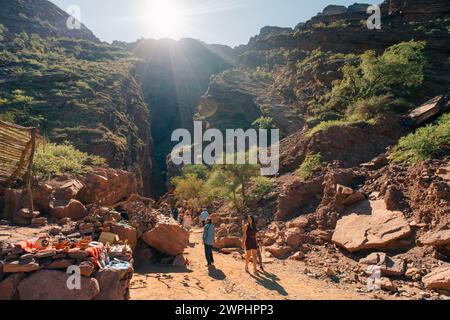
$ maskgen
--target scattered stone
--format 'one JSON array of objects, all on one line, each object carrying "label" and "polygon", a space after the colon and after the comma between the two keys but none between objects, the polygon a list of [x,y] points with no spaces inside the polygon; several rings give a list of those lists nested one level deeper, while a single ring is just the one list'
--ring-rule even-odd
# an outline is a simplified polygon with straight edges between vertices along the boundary
[{"label": "scattered stone", "polygon": [[187,265],[189,263],[183,254],[180,254],[175,257],[172,263],[173,266],[176,267],[183,267]]},{"label": "scattered stone", "polygon": [[81,275],[85,277],[90,277],[93,273],[95,271],[95,267],[93,263],[88,261],[82,261],[79,266]]},{"label": "scattered stone", "polygon": [[120,241],[127,241],[129,245],[132,250],[135,250],[137,243],[138,237],[137,233],[137,229],[128,225],[120,224],[115,224],[110,227],[111,232],[118,235]]},{"label": "scattered stone", "polygon": [[40,218],[35,218],[31,220],[31,225],[35,227],[37,227],[44,226],[48,224],[47,218],[43,217],[38,217]]},{"label": "scattered stone", "polygon": [[226,236],[228,237],[223,237],[219,239],[217,239],[214,245],[214,247],[218,249],[229,248],[243,248],[242,239],[242,238],[234,236]]},{"label": "scattered stone", "polygon": [[449,244],[450,244],[450,229],[447,230],[435,231],[433,231],[428,233],[419,238],[418,243],[420,245],[429,245],[434,247],[438,247],[445,246]]},{"label": "scattered stone", "polygon": [[75,259],[56,259],[58,260],[53,260],[50,264],[45,267],[47,269],[53,269],[57,270],[60,269],[65,270],[70,266],[75,264]]},{"label": "scattered stone", "polygon": [[300,251],[299,251],[295,253],[288,258],[290,259],[300,261],[305,259],[305,257],[306,257],[304,253]]},{"label": "scattered stone", "polygon": [[52,227],[54,228],[50,229],[49,234],[54,236],[62,233],[62,228],[60,227]]},{"label": "scattered stone", "polygon": [[266,247],[266,252],[268,252],[272,254],[275,258],[283,260],[288,258],[292,253],[292,249],[288,246],[281,246],[277,244],[275,244],[269,247]]}]

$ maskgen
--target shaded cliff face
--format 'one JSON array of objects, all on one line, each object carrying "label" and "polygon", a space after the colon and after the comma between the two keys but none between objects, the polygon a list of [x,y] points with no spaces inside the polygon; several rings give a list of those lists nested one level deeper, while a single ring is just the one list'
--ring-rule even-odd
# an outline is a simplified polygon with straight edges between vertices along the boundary
[{"label": "shaded cliff face", "polygon": [[47,37],[51,36],[58,37],[64,37],[94,41],[99,42],[97,38],[86,26],[82,25],[80,30],[75,29],[71,31],[67,26],[67,20],[69,16],[66,12],[47,0],[0,0],[0,22],[7,30],[6,34],[7,38],[12,38],[14,35],[23,31],[29,34],[34,33],[38,34],[42,37]]},{"label": "shaded cliff face", "polygon": [[230,67],[233,59],[231,55],[233,51],[229,47],[217,45],[209,45],[194,39],[183,39],[179,41],[166,40],[143,40],[129,46],[136,56],[144,60],[137,69],[141,80],[145,100],[151,107],[152,134],[154,145],[152,157],[154,165],[152,176],[152,183],[156,197],[165,193],[165,184],[166,158],[175,144],[170,141],[172,132],[176,129],[181,128],[191,129],[193,125],[193,117],[196,111],[200,98],[208,86],[210,76]]}]

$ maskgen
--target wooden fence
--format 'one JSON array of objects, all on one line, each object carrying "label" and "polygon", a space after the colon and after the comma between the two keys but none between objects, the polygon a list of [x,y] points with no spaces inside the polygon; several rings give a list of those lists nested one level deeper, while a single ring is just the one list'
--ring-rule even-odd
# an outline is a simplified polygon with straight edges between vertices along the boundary
[{"label": "wooden fence", "polygon": [[19,126],[8,122],[0,121],[0,185],[7,185],[16,180],[23,179],[26,181],[29,200],[29,208],[32,212],[33,208],[31,190],[31,171],[38,133],[36,128],[28,128]]}]

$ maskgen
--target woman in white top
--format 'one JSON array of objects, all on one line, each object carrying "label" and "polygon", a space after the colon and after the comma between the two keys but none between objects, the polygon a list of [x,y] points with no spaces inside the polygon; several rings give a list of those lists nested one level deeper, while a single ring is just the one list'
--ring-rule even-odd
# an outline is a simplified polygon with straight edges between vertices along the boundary
[{"label": "woman in white top", "polygon": [[190,230],[191,229],[192,221],[191,211],[187,209],[184,215],[183,222],[183,227],[184,227],[188,230]]}]

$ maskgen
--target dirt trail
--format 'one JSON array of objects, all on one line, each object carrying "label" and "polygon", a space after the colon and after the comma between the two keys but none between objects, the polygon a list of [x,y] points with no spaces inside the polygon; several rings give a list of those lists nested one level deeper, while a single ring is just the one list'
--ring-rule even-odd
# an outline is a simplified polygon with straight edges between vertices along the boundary
[{"label": "dirt trail", "polygon": [[231,255],[214,253],[216,269],[208,270],[205,260],[201,240],[201,230],[196,229],[191,232],[190,245],[186,251],[187,257],[190,263],[187,268],[182,268],[160,265],[150,265],[143,268],[137,268],[131,284],[131,299],[137,300],[144,299],[155,300],[159,299],[210,300],[221,299],[225,300],[234,299],[334,299],[338,300],[345,299],[370,299],[374,296],[356,292],[356,287],[341,287],[337,284],[311,278],[303,273],[305,267],[305,263],[294,261],[271,261],[265,265],[266,273],[260,272],[259,276],[244,273],[244,261]]}]

